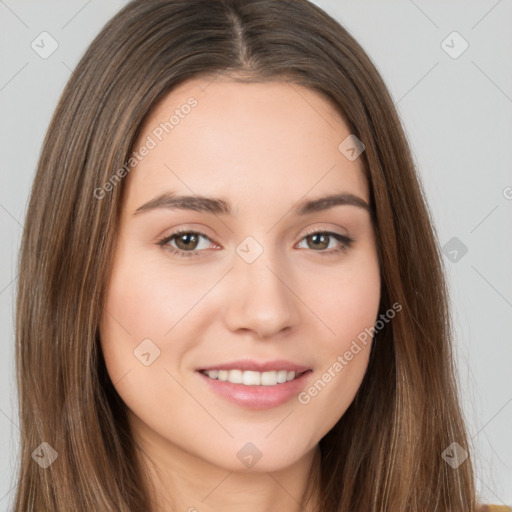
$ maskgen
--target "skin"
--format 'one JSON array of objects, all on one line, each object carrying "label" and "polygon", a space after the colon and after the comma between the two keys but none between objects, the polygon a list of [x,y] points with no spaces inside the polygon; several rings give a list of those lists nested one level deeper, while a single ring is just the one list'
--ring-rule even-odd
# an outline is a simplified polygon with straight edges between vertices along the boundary
[{"label": "skin", "polygon": [[[299,217],[289,212],[297,202],[344,190],[369,202],[369,189],[358,159],[350,162],[337,147],[351,132],[327,100],[314,91],[284,82],[240,83],[226,77],[210,82],[202,78],[186,82],[164,97],[150,113],[134,147],[139,148],[156,127],[192,96],[199,102],[126,177],[120,227],[101,326],[101,343],[109,375],[126,407],[142,461],[151,462],[148,479],[156,490],[154,501],[158,510],[247,512],[299,511],[310,469],[317,470],[318,442],[338,421],[355,397],[367,367],[370,342],[306,405],[296,399],[266,410],[246,410],[213,393],[195,370],[199,367],[251,357],[258,360],[285,359],[311,368],[309,387],[348,350],[354,338],[376,322],[380,297],[380,272],[371,217],[365,209],[347,204]],[[194,211],[160,208],[134,214],[136,209],[163,192],[197,194],[223,198],[233,204],[234,217]],[[331,252],[342,244],[332,237],[316,242],[306,235],[309,230],[346,234],[356,241],[344,252]],[[147,367],[132,353],[146,337],[159,347],[160,355]],[[256,239],[264,252],[250,264],[235,251],[248,235]],[[164,247],[157,242],[181,228],[203,233],[198,242],[178,245],[178,236]],[[249,441],[261,451],[261,459],[250,469],[243,465],[236,454]],[[177,250],[201,251],[197,256],[181,257],[168,251],[170,246]]]}]

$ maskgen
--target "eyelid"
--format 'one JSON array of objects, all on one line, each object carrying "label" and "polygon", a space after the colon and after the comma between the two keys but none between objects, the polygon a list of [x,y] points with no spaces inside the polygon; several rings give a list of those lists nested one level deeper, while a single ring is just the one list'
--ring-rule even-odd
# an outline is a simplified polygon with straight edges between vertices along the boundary
[{"label": "eyelid", "polygon": [[319,233],[323,233],[336,234],[343,237],[350,238],[347,231],[348,230],[344,229],[346,231],[345,233],[336,231],[331,228],[319,228],[315,227],[315,228],[308,229],[302,236],[301,240],[305,237],[309,235]]}]

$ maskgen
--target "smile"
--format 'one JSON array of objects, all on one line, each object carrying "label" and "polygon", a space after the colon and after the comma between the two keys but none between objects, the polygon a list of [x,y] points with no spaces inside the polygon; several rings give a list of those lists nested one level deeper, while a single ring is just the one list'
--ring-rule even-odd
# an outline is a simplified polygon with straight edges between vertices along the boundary
[{"label": "smile", "polygon": [[197,370],[197,374],[211,392],[220,397],[244,409],[258,410],[269,409],[282,405],[294,399],[304,388],[313,375],[311,369],[297,371],[289,370],[269,370],[261,372],[253,370],[244,370],[235,368],[227,369],[210,369]]},{"label": "smile", "polygon": [[291,381],[301,376],[304,372],[299,372],[283,370],[262,372],[254,371],[244,371],[240,369],[234,369],[230,370],[204,370],[200,372],[212,379],[235,384],[241,384],[247,386],[273,386]]}]

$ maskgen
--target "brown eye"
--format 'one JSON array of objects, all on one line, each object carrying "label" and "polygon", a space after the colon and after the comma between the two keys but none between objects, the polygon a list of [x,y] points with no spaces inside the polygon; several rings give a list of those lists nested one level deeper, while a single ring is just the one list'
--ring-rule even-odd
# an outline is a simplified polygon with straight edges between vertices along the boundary
[{"label": "brown eye", "polygon": [[174,236],[175,242],[178,249],[185,250],[195,250],[198,244],[199,238],[196,233],[188,232],[190,233],[185,233]]},{"label": "brown eye", "polygon": [[[317,231],[312,233],[307,234],[301,241],[306,241],[307,249],[310,249],[323,255],[332,255],[340,252],[344,252],[349,249],[354,241],[352,238],[338,233],[325,231]],[[338,247],[335,243],[329,250],[329,246],[332,240],[338,240]]]},{"label": "brown eye", "polygon": [[329,246],[329,242],[330,236],[325,233],[315,233],[304,238],[311,240],[313,244],[308,244],[310,248],[315,249],[313,250],[320,249],[325,249]]},{"label": "brown eye", "polygon": [[162,246],[171,252],[180,256],[194,256],[198,255],[202,252],[205,252],[201,249],[208,249],[209,244],[207,243],[201,247],[201,238],[212,243],[209,237],[202,233],[186,230],[180,230],[165,238],[158,242],[158,245]]}]

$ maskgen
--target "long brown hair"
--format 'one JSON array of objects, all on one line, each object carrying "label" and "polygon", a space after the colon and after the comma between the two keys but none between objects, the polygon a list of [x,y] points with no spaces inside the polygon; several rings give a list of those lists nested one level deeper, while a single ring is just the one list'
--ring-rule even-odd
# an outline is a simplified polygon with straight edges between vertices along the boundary
[{"label": "long brown hair", "polygon": [[[93,41],[73,73],[61,97],[46,135],[31,194],[20,254],[16,331],[16,356],[22,438],[15,511],[151,511],[150,491],[142,485],[143,470],[128,426],[126,409],[107,374],[99,341],[99,326],[118,225],[124,179],[99,199],[96,191],[125,165],[145,117],[158,100],[188,78],[232,74],[240,80],[284,80],[313,89],[331,102],[366,148],[360,158],[369,186],[382,280],[380,311],[385,312],[397,301],[404,308],[374,339],[368,370],[356,398],[337,424],[320,440],[319,512],[475,511],[476,503],[471,457],[454,469],[443,460],[442,453],[453,441],[468,449],[453,367],[448,297],[436,234],[400,121],[382,78],[362,48],[340,24],[308,0],[135,0],[122,9]],[[48,460],[55,456],[43,442],[47,442],[58,456],[46,469],[35,462],[37,455]]]}]

